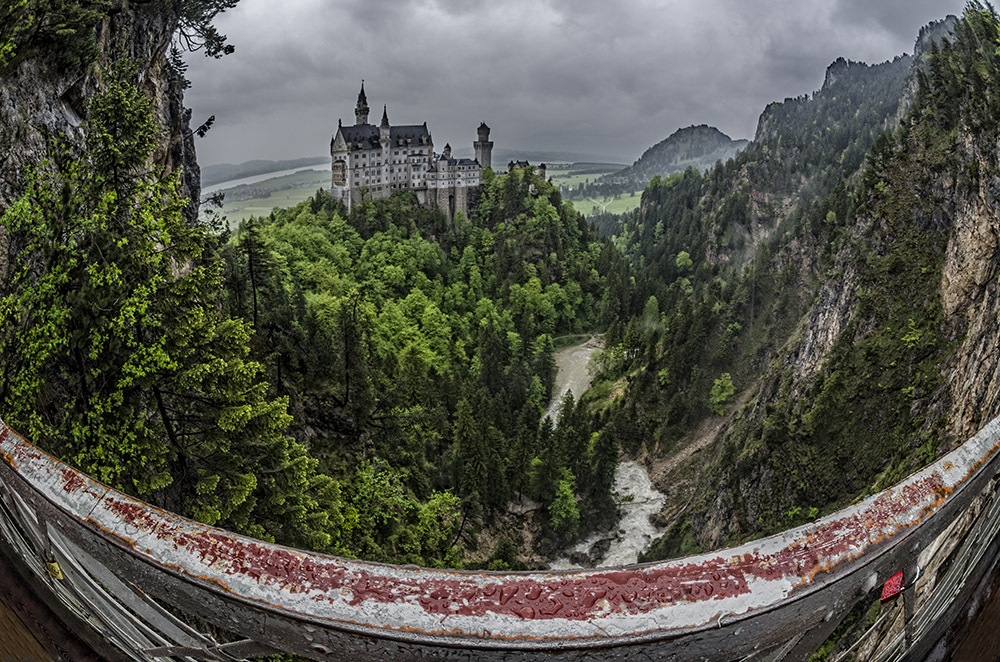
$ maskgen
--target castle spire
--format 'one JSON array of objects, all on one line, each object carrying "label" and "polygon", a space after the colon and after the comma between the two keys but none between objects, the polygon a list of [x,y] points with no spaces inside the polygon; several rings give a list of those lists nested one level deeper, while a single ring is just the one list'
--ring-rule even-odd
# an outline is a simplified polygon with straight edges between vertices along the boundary
[{"label": "castle spire", "polygon": [[356,108],[356,125],[364,125],[368,123],[368,115],[369,109],[364,88],[364,81],[362,80],[361,89],[358,98]]},{"label": "castle spire", "polygon": [[383,109],[383,114],[379,131],[379,139],[383,149],[388,149],[391,139],[391,129],[387,114],[387,109],[385,105]]}]

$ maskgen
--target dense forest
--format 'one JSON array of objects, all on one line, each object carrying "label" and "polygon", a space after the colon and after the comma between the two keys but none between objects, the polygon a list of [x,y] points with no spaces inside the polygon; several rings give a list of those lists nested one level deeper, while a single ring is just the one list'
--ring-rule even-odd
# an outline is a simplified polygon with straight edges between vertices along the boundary
[{"label": "dense forest", "polygon": [[[636,212],[589,223],[530,167],[499,175],[487,170],[470,214],[449,219],[406,193],[357,205],[349,213],[321,190],[307,202],[225,229],[190,216],[180,173],[157,163],[158,117],[137,63],[122,53],[97,66],[94,28],[109,9],[104,2],[59,2],[60,12],[38,12],[38,0],[19,0],[0,9],[0,75],[35,57],[58,72],[90,69],[96,82],[85,104],[80,140],[52,136],[47,157],[28,170],[3,213],[0,294],[0,415],[30,440],[112,486],[203,522],[296,546],[374,560],[456,567],[520,568],[531,555],[549,556],[616,513],[610,490],[622,455],[669,467],[659,480],[670,493],[668,532],[649,554],[654,559],[741,540],[806,521],[906,475],[951,444],[944,420],[951,404],[942,372],[968,331],[938,295],[952,236],[955,195],[976,193],[996,164],[986,147],[998,118],[997,15],[974,1],[962,19],[924,30],[917,54],[872,66],[840,59],[830,67],[821,91],[766,107],[753,142],[731,160],[649,181]],[[595,386],[578,402],[566,397],[555,422],[542,416],[554,389],[554,350],[566,336],[603,332],[607,346],[594,363]],[[177,45],[223,56],[230,48],[211,22],[237,0],[176,1]],[[511,504],[533,503],[541,535],[526,541],[511,518]],[[171,86],[185,87],[183,65],[169,58]]]},{"label": "dense forest", "polygon": [[[419,207],[412,193],[363,203],[346,215],[324,191],[299,206],[243,223],[220,248],[227,268],[227,311],[254,324],[253,352],[266,367],[276,393],[288,398],[297,436],[342,484],[347,522],[342,550],[374,559],[456,564],[453,545],[469,519],[488,522],[522,494],[547,506],[551,545],[576,533],[582,515],[586,522],[607,513],[618,450],[614,437],[592,435],[586,418],[569,397],[556,427],[540,420],[552,392],[554,337],[603,327],[622,314],[620,302],[630,300],[630,275],[621,255],[560,198],[558,191],[528,168],[497,177],[486,172],[480,199],[470,221],[459,213],[451,223],[437,210]],[[437,531],[434,543],[416,543],[422,551],[412,554],[410,538],[422,527]],[[580,507],[573,497],[579,493],[589,496]]]},{"label": "dense forest", "polygon": [[0,287],[0,353],[5,358],[0,390],[4,420],[28,438],[108,484],[204,522],[292,545],[375,560],[444,565],[515,566],[522,542],[503,539],[477,557],[475,533],[504,515],[510,502],[523,497],[539,502],[548,533],[535,546],[547,550],[578,533],[579,525],[614,513],[609,493],[619,453],[616,437],[592,434],[584,412],[568,397],[557,422],[540,420],[551,396],[554,374],[553,349],[561,335],[593,331],[624,315],[633,284],[624,257],[530,168],[497,177],[487,171],[473,216],[448,219],[406,195],[359,205],[348,214],[322,191],[300,206],[248,221],[230,233],[185,218],[177,171],[168,176],[149,165],[158,132],[150,99],[136,86],[137,66],[121,58],[102,73],[102,89],[88,102],[85,143],[54,142],[49,158],[30,170],[21,195],[2,216],[7,276]]}]

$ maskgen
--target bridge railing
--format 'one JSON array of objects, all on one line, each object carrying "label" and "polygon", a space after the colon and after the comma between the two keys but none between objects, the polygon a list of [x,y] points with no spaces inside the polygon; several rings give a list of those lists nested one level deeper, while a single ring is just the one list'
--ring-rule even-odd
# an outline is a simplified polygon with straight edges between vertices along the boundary
[{"label": "bridge railing", "polygon": [[[672,561],[594,570],[508,573],[472,572],[393,566],[332,557],[265,543],[190,521],[108,488],[42,452],[0,422],[0,547],[19,563],[46,601],[98,652],[111,660],[238,659],[281,650],[314,659],[529,659],[557,653],[561,659],[803,660],[829,638],[847,613],[870,602],[888,578],[903,570],[904,589],[867,633],[861,633],[848,655],[861,659],[920,659],[945,635],[956,614],[996,563],[999,525],[1000,418],[952,452],[893,487],[813,523],[737,547]],[[211,636],[189,624],[210,624]]]}]

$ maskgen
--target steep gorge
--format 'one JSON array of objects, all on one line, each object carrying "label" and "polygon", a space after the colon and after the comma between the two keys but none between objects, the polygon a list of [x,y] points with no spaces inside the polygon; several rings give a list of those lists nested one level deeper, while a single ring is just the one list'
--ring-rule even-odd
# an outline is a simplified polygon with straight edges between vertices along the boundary
[{"label": "steep gorge", "polygon": [[[849,160],[793,154],[791,166],[773,172],[796,184],[793,196],[775,206],[774,188],[749,186],[743,213],[727,216],[718,208],[699,219],[704,238],[686,279],[687,297],[659,289],[655,294],[694,314],[666,310],[660,345],[644,352],[655,357],[627,378],[630,388],[621,404],[654,431],[648,447],[665,457],[699,443],[705,470],[695,482],[668,472],[660,481],[674,493],[668,514],[687,506],[649,558],[724,545],[798,524],[894,483],[971,435],[1000,412],[1000,361],[996,327],[1000,265],[997,207],[1000,173],[996,129],[996,55],[977,44],[995,37],[996,15],[974,4],[961,20],[926,28],[918,41],[917,56],[886,127],[859,169],[830,169]],[[788,109],[773,105],[765,111],[751,154],[770,151],[788,120]],[[705,410],[708,386],[722,372],[731,373],[738,396],[728,402],[722,420]],[[664,347],[681,323],[686,334],[710,349],[686,367],[669,356],[683,346]],[[673,400],[690,398],[687,408],[674,407],[672,428],[654,420],[666,392],[678,384]],[[862,66],[839,61],[828,71],[825,91]],[[699,438],[695,423],[718,419],[722,428],[707,441]],[[738,161],[735,171],[708,174],[739,185]],[[804,110],[813,100],[791,100]],[[743,246],[724,238],[744,235]],[[643,252],[656,244],[636,243]]]}]

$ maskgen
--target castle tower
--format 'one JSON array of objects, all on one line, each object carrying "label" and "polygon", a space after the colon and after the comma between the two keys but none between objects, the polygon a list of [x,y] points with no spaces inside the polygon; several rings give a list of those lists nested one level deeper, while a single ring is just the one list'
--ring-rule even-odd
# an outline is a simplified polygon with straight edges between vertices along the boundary
[{"label": "castle tower", "polygon": [[478,140],[474,142],[475,158],[483,169],[491,167],[491,154],[493,142],[489,140],[490,129],[483,121],[478,129]]},{"label": "castle tower", "polygon": [[380,126],[380,139],[383,149],[388,148],[390,141],[391,129],[387,115],[387,107],[384,106],[383,114]]},{"label": "castle tower", "polygon": [[364,82],[362,81],[361,89],[358,98],[356,108],[356,125],[364,125],[368,123],[368,115],[369,109],[364,88]]}]

